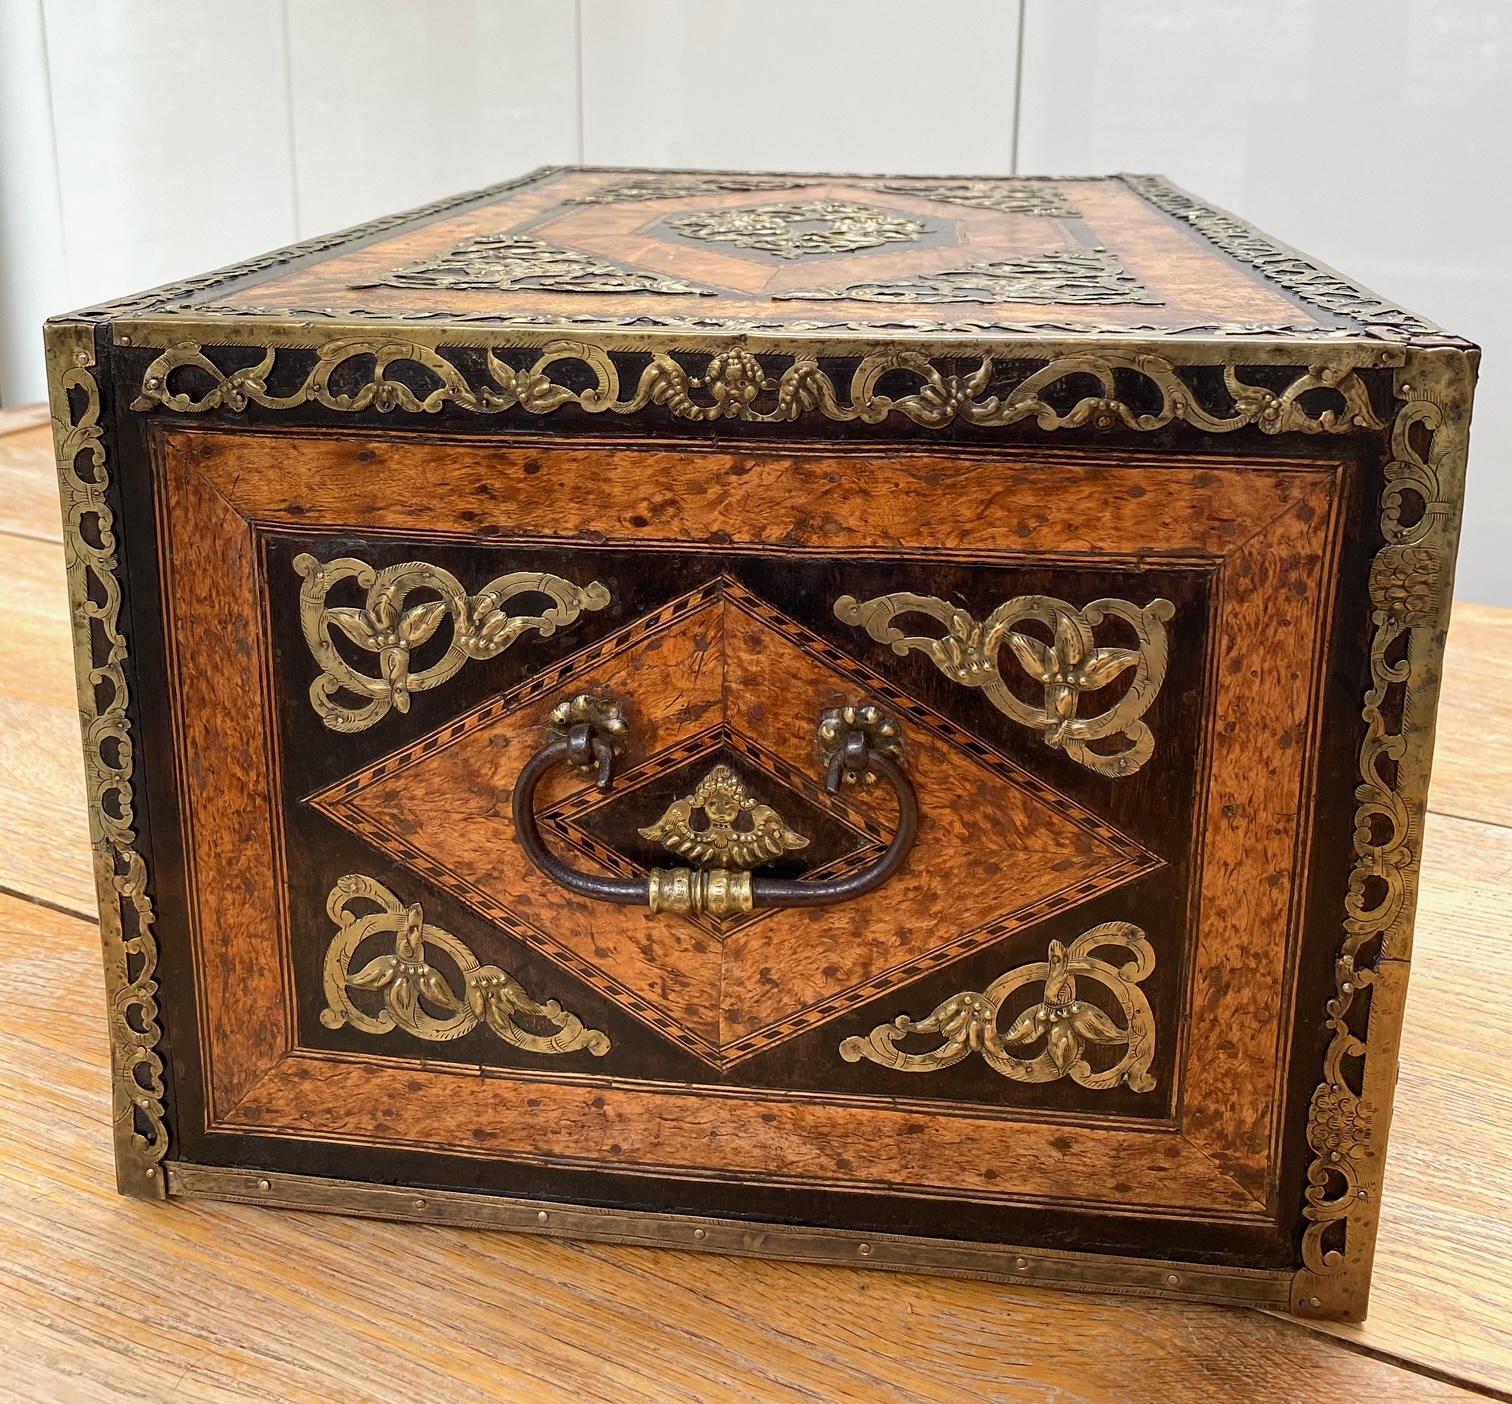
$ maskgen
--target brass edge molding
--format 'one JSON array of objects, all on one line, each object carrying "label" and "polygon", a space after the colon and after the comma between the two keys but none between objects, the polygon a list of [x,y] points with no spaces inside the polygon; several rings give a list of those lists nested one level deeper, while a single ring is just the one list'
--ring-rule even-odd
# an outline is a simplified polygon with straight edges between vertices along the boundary
[{"label": "brass edge molding", "polygon": [[1025,1285],[1284,1309],[1290,1275],[1284,1270],[1246,1269],[947,1239],[913,1237],[689,1215],[613,1210],[490,1194],[396,1186],[247,1169],[207,1167],[173,1161],[168,1167],[169,1194],[409,1222],[430,1222],[584,1240],[700,1251],[794,1262],[940,1274]]},{"label": "brass edge molding", "polygon": [[155,918],[145,861],[137,848],[134,787],[134,749],[129,718],[128,642],[122,631],[120,566],[110,494],[111,472],[95,367],[95,327],[85,322],[50,322],[45,331],[50,404],[62,509],[67,585],[74,646],[93,868],[98,898],[107,1001],[112,1083],[112,1127],[119,1190],[143,1198],[164,1198],[163,1162],[170,1140],[164,1114],[164,1063],[157,1049],[162,1037],[157,998]]},{"label": "brass edge molding", "polygon": [[1119,178],[1145,200],[1186,225],[1216,247],[1275,283],[1300,300],[1356,324],[1371,336],[1408,342],[1418,336],[1457,342],[1431,322],[1404,309],[1350,279],[1275,240],[1234,215],[1186,193],[1159,175],[1124,174]]},{"label": "brass edge molding", "polygon": [[[293,568],[302,578],[299,607],[302,635],[320,671],[309,685],[310,702],[328,729],[349,734],[372,727],[392,709],[407,713],[412,694],[439,686],[457,673],[467,661],[493,659],[529,631],[545,638],[576,621],[582,612],[606,608],[611,594],[600,581],[581,586],[548,572],[512,572],[489,581],[477,594],[469,595],[450,572],[431,564],[411,561],[377,570],[354,556],[324,562],[305,552],[294,559]],[[448,618],[453,634],[444,653],[433,664],[412,673],[409,666],[411,650],[428,642]],[[361,673],[336,649],[333,626],[354,646],[376,655],[378,676]],[[363,606],[331,606],[326,602],[331,591],[349,579],[368,592]],[[520,595],[543,595],[552,603],[538,615],[512,614],[505,607]],[[440,597],[406,607],[408,597],[416,591]],[[363,700],[356,706],[338,701],[342,693]]]},{"label": "brass edge molding", "polygon": [[[551,341],[528,367],[513,367],[490,348],[483,352],[484,375],[470,374],[435,348],[409,338],[375,338],[358,335],[325,342],[300,383],[283,395],[269,390],[280,348],[268,345],[256,365],[224,371],[193,341],[171,345],[147,365],[132,410],[197,414],[219,409],[242,413],[250,404],[279,412],[312,403],[336,412],[435,413],[448,405],[487,416],[517,409],[539,416],[569,404],[587,413],[630,416],[658,406],[674,417],[691,421],[792,422],[809,413],[838,422],[881,424],[895,414],[927,428],[944,428],[958,422],[984,428],[1029,423],[1042,430],[1093,428],[1152,432],[1180,422],[1205,432],[1226,433],[1253,426],[1265,433],[1349,434],[1383,427],[1355,370],[1322,364],[1309,365],[1280,391],[1243,380],[1238,355],[1222,364],[1223,404],[1199,404],[1199,391],[1180,377],[1174,363],[1160,355],[1103,350],[1058,357],[1010,385],[998,383],[998,362],[988,354],[967,374],[955,374],[914,350],[896,349],[864,355],[841,387],[814,356],[791,356],[779,373],[743,347],[720,350],[694,375],[668,353],[655,352],[629,391],[612,356],[597,345],[575,340]],[[1070,376],[1093,378],[1100,391],[1060,410],[1046,396]],[[1139,376],[1150,396],[1151,408],[1136,409],[1118,397],[1118,374]],[[880,389],[883,379],[913,381],[913,392],[895,396]],[[585,369],[595,383],[581,390],[554,378],[566,366],[578,385]],[[188,371],[199,389],[174,389],[175,376]]]},{"label": "brass edge molding", "polygon": [[[445,1042],[462,1037],[482,1025],[509,1046],[539,1054],[560,1055],[583,1051],[600,1058],[611,1049],[608,1035],[585,1026],[580,1018],[553,1000],[539,1002],[530,997],[516,978],[495,965],[483,965],[456,936],[425,921],[420,903],[404,904],[392,891],[368,876],[353,873],[340,877],[327,896],[327,913],[339,929],[326,951],[321,972],[326,1003],[319,1017],[327,1029],[351,1028],[378,1037],[400,1028],[423,1040]],[[394,951],[376,956],[357,970],[350,968],[360,949],[373,937],[392,936]],[[451,962],[464,988],[460,996],[427,956],[427,947],[435,947]],[[383,995],[383,1007],[371,1013],[351,998],[352,989]],[[518,1023],[519,1016],[548,1024],[550,1032],[540,1032]]]},{"label": "brass edge molding", "polygon": [[[966,991],[949,997],[921,1020],[902,1014],[862,1036],[846,1037],[838,1047],[843,1060],[852,1064],[865,1059],[898,1072],[929,1073],[948,1068],[977,1053],[998,1074],[1017,1083],[1044,1083],[1067,1077],[1088,1090],[1105,1090],[1125,1083],[1134,1092],[1151,1092],[1156,1084],[1149,1071],[1155,1055],[1156,1033],[1151,1007],[1139,985],[1155,966],[1155,952],[1142,930],[1128,922],[1106,922],[1081,934],[1069,946],[1052,939],[1046,960],[1015,968],[994,979],[982,992]],[[1112,994],[1124,1016],[1121,1025],[1099,1007],[1078,997],[1077,977],[1093,981]],[[1042,985],[1041,998],[1017,1012],[1007,1030],[997,1027],[1004,1010],[1018,989],[1037,982]],[[1122,1055],[1108,1067],[1095,1072],[1085,1056],[1087,1044],[1124,1048]],[[925,1051],[911,1052],[897,1047],[901,1040],[919,1034],[939,1034],[945,1042]],[[1131,958],[1120,967],[1093,955],[1094,950],[1118,949]],[[1043,1049],[1029,1058],[1011,1052],[1043,1041]]]},{"label": "brass edge molding", "polygon": [[[847,594],[836,599],[832,611],[840,621],[858,627],[899,656],[921,652],[951,681],[982,691],[993,707],[1015,722],[1039,732],[1045,744],[1098,774],[1119,778],[1138,772],[1154,753],[1154,735],[1141,718],[1155,700],[1164,681],[1168,662],[1167,621],[1175,614],[1172,603],[1159,597],[1143,607],[1113,598],[1095,599],[1081,608],[1049,596],[1021,596],[1003,602],[982,622],[941,598],[900,592],[860,602]],[[1003,676],[1000,659],[1004,644],[1025,674],[1043,689],[1042,704],[1034,707],[1010,688]],[[1131,669],[1133,674],[1121,696],[1101,713],[1090,717],[1077,716],[1080,695],[1102,691]],[[1093,629],[1111,618],[1121,621],[1135,634],[1135,648],[1098,646]],[[907,614],[921,614],[944,626],[941,636],[907,635],[894,622]],[[1049,642],[1013,630],[1026,621],[1045,627],[1052,637]],[[1090,744],[1113,739],[1126,743],[1116,751],[1097,750]]]},{"label": "brass edge molding", "polygon": [[1306,1138],[1312,1155],[1304,1194],[1301,1268],[1294,1281],[1290,1309],[1301,1315],[1358,1320],[1364,1316],[1373,1255],[1415,916],[1435,714],[1451,601],[1474,378],[1474,357],[1448,349],[1415,352],[1394,380],[1398,403],[1379,502],[1382,542],[1370,572],[1370,685],[1363,698],[1353,862],[1344,909],[1344,936],[1335,961],[1334,992],[1326,1005],[1323,1075],[1310,1100]]}]

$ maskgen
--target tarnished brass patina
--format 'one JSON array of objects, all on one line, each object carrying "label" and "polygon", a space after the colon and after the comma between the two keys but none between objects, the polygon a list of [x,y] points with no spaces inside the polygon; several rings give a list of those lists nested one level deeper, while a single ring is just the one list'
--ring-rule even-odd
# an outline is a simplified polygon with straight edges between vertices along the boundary
[{"label": "tarnished brass patina", "polygon": [[[807,847],[809,840],[791,828],[773,808],[757,801],[731,767],[721,764],[711,768],[689,796],[674,801],[654,824],[638,829],[641,836],[661,843],[668,851],[697,865],[747,870],[790,852]],[[701,826],[694,828],[693,818],[701,820]]]},{"label": "tarnished brass patina", "polygon": [[666,220],[666,227],[685,237],[734,246],[784,259],[848,252],[887,244],[917,242],[928,228],[923,221],[875,207],[831,199],[700,211]]},{"label": "tarnished brass patina", "polygon": [[[840,1056],[849,1063],[865,1059],[899,1071],[915,1073],[938,1071],[977,1053],[997,1072],[1013,1081],[1039,1083],[1066,1077],[1087,1089],[1105,1089],[1125,1084],[1135,1092],[1149,1092],[1156,1085],[1149,1072],[1155,1053],[1155,1025],[1148,1001],[1138,985],[1155,967],[1155,952],[1142,931],[1127,922],[1107,922],[1084,933],[1068,946],[1051,940],[1047,960],[1007,971],[980,992],[968,991],[952,996],[921,1020],[902,1015],[862,1036],[847,1037],[840,1045]],[[1123,1016],[1121,1024],[1096,1004],[1078,996],[1077,977],[1100,983],[1114,998]],[[1019,988],[1042,982],[1042,999],[1016,1013],[1006,1031],[998,1024]],[[1111,1065],[1096,1071],[1085,1055],[1088,1045],[1124,1048],[1121,1057]],[[925,1052],[908,1052],[897,1045],[915,1034],[940,1034],[946,1042]],[[1093,951],[1115,947],[1133,958],[1120,967],[1091,955]],[[1020,1057],[1011,1050],[1044,1044],[1034,1056]]]},{"label": "tarnished brass patina", "polygon": [[128,676],[128,640],[123,630],[120,570],[111,491],[111,448],[102,422],[93,327],[74,322],[49,326],[47,340],[50,405],[63,514],[64,548],[73,636],[93,868],[100,914],[112,1069],[112,1119],[118,1186],[122,1193],[160,1199],[165,1193],[161,1164],[169,1148],[157,983],[158,949],[147,865],[139,849],[135,813],[136,780]]},{"label": "tarnished brass patina", "polygon": [[1021,256],[882,281],[773,294],[779,300],[843,300],[886,303],[950,304],[954,303],[1095,304],[1131,304],[1162,305],[1162,300],[1140,284],[1106,249],[1086,249]]},{"label": "tarnished brass patina", "polygon": [[971,180],[900,179],[871,183],[868,188],[884,194],[903,195],[939,202],[1008,213],[1072,219],[1080,218],[1080,213],[1057,186],[1041,179]]},{"label": "tarnished brass patina", "polygon": [[[367,1034],[384,1035],[398,1028],[427,1041],[450,1041],[482,1025],[510,1046],[537,1054],[566,1054],[585,1050],[596,1058],[610,1051],[610,1040],[553,1001],[535,1002],[515,978],[495,965],[482,965],[457,937],[425,921],[420,904],[403,904],[389,889],[368,876],[349,873],[338,880],[327,898],[327,912],[340,929],[323,958],[323,984],[327,1004],[319,1018],[328,1029],[349,1026]],[[357,969],[352,968],[361,948],[373,937],[392,936],[394,949],[377,955]],[[429,956],[427,947],[434,947],[449,959],[464,987],[460,996]],[[352,998],[352,990],[382,994],[383,1006],[371,1013]],[[547,1025],[550,1032],[538,1032],[520,1022],[521,1018]]]},{"label": "tarnished brass patina", "polygon": [[372,283],[358,283],[357,287],[378,286],[470,290],[518,289],[583,293],[624,293],[629,292],[710,296],[713,290],[677,279],[630,268],[583,251],[552,244],[524,235],[477,235],[447,252],[405,266]]},{"label": "tarnished brass patina", "polygon": [[[1038,429],[1119,428],[1148,433],[1180,422],[1207,432],[1226,433],[1253,426],[1266,433],[1347,434],[1380,427],[1363,384],[1351,370],[1315,364],[1280,391],[1244,381],[1236,354],[1223,367],[1224,403],[1214,402],[1210,391],[1185,381],[1174,363],[1161,354],[1102,350],[1057,357],[1026,376],[1006,382],[990,354],[967,376],[945,371],[920,352],[898,349],[864,356],[851,372],[843,395],[831,373],[807,352],[788,353],[778,374],[748,349],[727,349],[710,356],[701,375],[692,375],[668,353],[654,353],[629,396],[623,396],[619,368],[608,352],[584,340],[552,340],[528,369],[517,370],[490,352],[485,382],[474,385],[457,365],[418,339],[351,337],[325,342],[301,384],[285,395],[268,389],[279,347],[269,344],[258,364],[241,370],[223,371],[193,341],[177,341],[147,366],[133,409],[196,414],[218,409],[245,410],[250,403],[275,411],[312,403],[340,412],[433,412],[449,405],[489,416],[517,409],[539,416],[570,404],[594,414],[634,415],[656,407],[689,421],[791,422],[810,412],[838,422],[882,423],[895,416],[932,429],[957,423],[999,428],[1030,421]],[[1058,409],[1043,397],[1074,375],[1094,378],[1102,392]],[[1114,378],[1122,371],[1145,381],[1151,402],[1136,409],[1118,397]],[[580,390],[552,379],[553,371],[571,362],[589,370],[594,386]],[[402,364],[430,373],[434,387],[420,394],[389,372]],[[879,380],[898,371],[916,380],[916,392],[898,397],[878,391]],[[211,383],[198,392],[171,388],[176,371],[196,369]],[[354,388],[338,391],[336,371],[349,367],[363,375]]]},{"label": "tarnished brass patina", "polygon": [[[1168,662],[1166,624],[1175,611],[1169,600],[1157,599],[1142,607],[1117,599],[1097,599],[1080,608],[1047,596],[1022,596],[1004,602],[982,622],[938,597],[898,593],[860,602],[848,595],[835,600],[834,613],[844,622],[861,627],[896,654],[923,653],[951,680],[982,691],[994,707],[1015,721],[1039,731],[1046,744],[1101,775],[1124,776],[1137,772],[1154,754],[1154,736],[1141,718],[1156,698],[1165,677]],[[999,654],[1005,644],[1020,668],[1043,689],[1043,703],[1030,706],[1004,681]],[[1101,713],[1087,718],[1077,715],[1081,695],[1100,691],[1133,669],[1123,696]],[[1135,648],[1096,644],[1093,629],[1110,619],[1122,621],[1134,634]],[[906,635],[893,621],[906,614],[924,614],[945,626],[944,636]],[[1049,642],[1018,630],[1026,622],[1041,624],[1051,636]],[[1110,741],[1123,744],[1112,752],[1093,745]]]},{"label": "tarnished brass patina", "polygon": [[[552,574],[519,571],[493,579],[471,596],[447,570],[424,562],[410,562],[377,570],[357,558],[343,557],[324,562],[303,553],[293,563],[301,577],[300,618],[304,638],[320,670],[310,686],[310,701],[329,729],[350,733],[371,727],[392,709],[407,713],[412,694],[439,686],[456,674],[467,661],[494,658],[528,631],[546,638],[584,612],[602,609],[610,602],[609,590],[597,581],[581,587]],[[444,654],[430,666],[411,672],[410,652],[428,641],[448,619],[453,633]],[[359,671],[343,655],[333,639],[333,627],[358,648],[377,655],[377,677]],[[330,592],[349,579],[368,592],[363,606],[333,606],[327,603]],[[554,602],[539,615],[511,614],[506,606],[517,597],[541,594]],[[409,597],[415,592],[439,597],[409,605]],[[365,700],[352,705],[338,700],[342,694]]]}]

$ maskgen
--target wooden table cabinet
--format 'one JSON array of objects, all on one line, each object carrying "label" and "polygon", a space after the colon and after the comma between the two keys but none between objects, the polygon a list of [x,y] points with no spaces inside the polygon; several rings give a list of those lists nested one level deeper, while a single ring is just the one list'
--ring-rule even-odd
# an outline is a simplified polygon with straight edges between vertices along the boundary
[{"label": "wooden table cabinet", "polygon": [[145,1197],[201,1196],[635,1242],[1276,1306],[1319,1317],[1363,1314],[1390,1111],[1476,351],[1153,176],[1070,180],[840,177],[553,169],[48,324],[114,1057],[119,1187]]}]

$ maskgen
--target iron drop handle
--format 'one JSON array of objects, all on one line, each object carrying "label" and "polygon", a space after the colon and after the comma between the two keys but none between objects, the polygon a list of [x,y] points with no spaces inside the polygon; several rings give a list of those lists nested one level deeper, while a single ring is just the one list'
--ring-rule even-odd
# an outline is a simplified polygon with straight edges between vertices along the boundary
[{"label": "iron drop handle", "polygon": [[819,719],[818,738],[826,770],[825,789],[833,795],[844,785],[883,781],[894,791],[898,806],[898,825],[884,852],[868,867],[841,877],[814,880],[765,878],[737,865],[656,869],[641,877],[612,877],[582,872],[560,859],[545,845],[536,819],[534,800],[539,783],[552,768],[563,764],[595,774],[597,787],[606,793],[612,786],[616,762],[628,739],[628,728],[620,709],[604,700],[580,694],[552,711],[553,739],[526,762],[513,788],[512,813],[519,844],[531,862],[555,883],[580,896],[621,905],[646,905],[653,911],[728,917],[760,908],[819,907],[852,900],[876,890],[897,872],[914,844],[918,822],[917,796],[900,763],[901,734],[897,723],[870,705],[850,705],[825,711]]}]

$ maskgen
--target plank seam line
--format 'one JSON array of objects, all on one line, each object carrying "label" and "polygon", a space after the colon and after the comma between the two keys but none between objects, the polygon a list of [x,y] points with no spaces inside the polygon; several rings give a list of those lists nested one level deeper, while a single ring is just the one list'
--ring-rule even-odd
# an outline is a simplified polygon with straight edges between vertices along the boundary
[{"label": "plank seam line", "polygon": [[1424,1362],[1417,1361],[1398,1352],[1325,1329],[1322,1324],[1294,1317],[1282,1311],[1266,1308],[1257,1308],[1273,1317],[1311,1335],[1332,1341],[1348,1351],[1399,1367],[1413,1374],[1458,1387],[1482,1397],[1512,1404],[1512,1391]]}]

